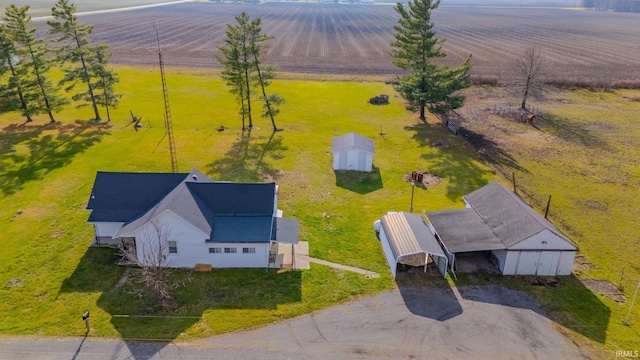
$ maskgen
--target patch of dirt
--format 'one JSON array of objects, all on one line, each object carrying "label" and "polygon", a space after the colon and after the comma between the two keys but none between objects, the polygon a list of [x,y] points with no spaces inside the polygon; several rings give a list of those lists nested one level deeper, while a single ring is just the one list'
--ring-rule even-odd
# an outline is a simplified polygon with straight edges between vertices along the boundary
[{"label": "patch of dirt", "polygon": [[596,200],[579,200],[578,203],[582,206],[592,210],[605,211],[607,210],[607,206]]},{"label": "patch of dirt", "polygon": [[[414,173],[422,175],[422,182],[416,182],[416,186],[420,186],[429,187],[437,185],[441,183],[442,179],[438,176],[429,172],[425,171],[419,171],[419,170]],[[412,179],[412,173],[408,173],[403,176],[405,182],[409,183]]]},{"label": "patch of dirt", "polygon": [[14,278],[7,282],[7,286],[12,287],[17,287],[22,286],[23,282],[23,280],[19,278]]},{"label": "patch of dirt", "polygon": [[584,286],[593,292],[602,295],[604,295],[613,300],[617,302],[622,303],[626,302],[626,298],[618,289],[614,284],[607,280],[598,280],[588,279],[586,280],[581,280]]},{"label": "patch of dirt", "polygon": [[575,261],[572,268],[574,270],[587,270],[596,269],[597,267],[588,261],[584,256],[580,255],[579,255],[575,257]]}]

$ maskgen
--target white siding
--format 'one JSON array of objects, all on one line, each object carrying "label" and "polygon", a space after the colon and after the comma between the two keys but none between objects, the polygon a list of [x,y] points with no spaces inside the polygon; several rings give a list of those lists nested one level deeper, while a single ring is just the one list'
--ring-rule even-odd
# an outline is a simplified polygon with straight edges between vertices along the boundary
[{"label": "white siding", "polygon": [[557,269],[557,275],[571,275],[576,251],[562,251],[560,257]]},{"label": "white siding", "polygon": [[514,251],[513,254],[518,256],[516,268],[516,275],[535,275],[537,270],[539,260],[541,255],[541,251]]},{"label": "white siding", "polygon": [[[504,275],[536,275],[545,276],[570,275],[572,271],[572,267],[576,251],[506,251],[506,265],[501,270]],[[493,251],[499,259],[498,251]]]},{"label": "white siding", "polygon": [[539,260],[536,274],[546,276],[555,276],[557,273],[558,266],[561,253],[560,251],[542,251]]},{"label": "white siding", "polygon": [[111,237],[121,228],[124,223],[122,222],[96,222],[94,224],[96,232],[96,236],[101,237]]},{"label": "white siding", "polygon": [[549,230],[546,229],[510,247],[509,250],[576,250],[576,247],[568,241],[560,237]]},{"label": "white siding", "polygon": [[[268,251],[270,244],[266,238],[264,243],[207,243],[208,236],[170,211],[166,211],[157,217],[155,221],[170,235],[166,240],[176,241],[177,249],[177,254],[168,254],[168,266],[178,268],[192,268],[197,264],[210,264],[216,268],[235,267],[247,268],[254,267],[260,268],[268,266]],[[153,223],[147,223],[132,234],[136,239],[136,247],[138,258],[144,262],[145,253],[157,249],[157,241],[150,241],[150,234],[153,234]],[[223,252],[219,254],[209,253],[209,247],[221,247]],[[255,253],[243,254],[243,247],[255,248]],[[224,253],[224,247],[237,249],[236,253]]]},{"label": "white siding", "polygon": [[502,272],[505,275],[515,275],[517,272],[517,266],[519,258],[519,251],[508,251],[504,250],[505,256],[505,262],[503,267]]},{"label": "white siding", "polygon": [[370,172],[372,170],[372,166],[373,154],[368,152],[357,149],[351,149],[335,152],[334,153],[333,170],[353,170]]},{"label": "white siding", "polygon": [[500,271],[504,274],[505,272],[505,266],[507,262],[507,251],[505,250],[493,250],[492,252],[498,261],[498,267]]},{"label": "white siding", "polygon": [[393,277],[395,278],[396,276],[397,263],[392,251],[385,232],[382,226],[379,236],[381,244],[389,266]]}]

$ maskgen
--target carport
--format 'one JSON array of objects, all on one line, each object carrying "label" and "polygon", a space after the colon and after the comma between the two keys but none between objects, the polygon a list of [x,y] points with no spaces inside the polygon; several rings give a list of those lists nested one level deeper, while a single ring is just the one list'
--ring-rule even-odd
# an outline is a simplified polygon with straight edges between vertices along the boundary
[{"label": "carport", "polygon": [[382,217],[379,238],[393,276],[396,277],[397,264],[402,262],[403,257],[419,254],[424,254],[424,270],[426,270],[429,255],[441,273],[446,278],[448,259],[440,245],[432,233],[421,215],[401,212],[396,213],[391,213]]},{"label": "carport", "polygon": [[455,257],[456,253],[466,253],[497,250],[505,250],[505,245],[494,234],[491,230],[478,215],[474,209],[470,208],[455,210],[449,210],[425,213],[428,220],[428,226],[431,231],[440,242],[447,256],[451,270],[454,275]]}]

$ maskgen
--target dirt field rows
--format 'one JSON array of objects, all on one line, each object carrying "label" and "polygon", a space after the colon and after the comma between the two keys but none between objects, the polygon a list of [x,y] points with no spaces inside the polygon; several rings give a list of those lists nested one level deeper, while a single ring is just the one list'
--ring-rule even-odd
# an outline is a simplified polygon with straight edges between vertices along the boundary
[{"label": "dirt field rows", "polygon": [[[268,59],[282,70],[292,72],[379,75],[396,74],[398,70],[392,64],[388,54],[398,16],[391,6],[369,6],[329,4],[268,3],[260,5],[197,3],[183,4],[126,12],[84,16],[80,19],[95,26],[93,41],[108,43],[113,53],[113,61],[125,64],[156,64],[157,54],[154,21],[159,29],[164,58],[168,65],[219,67],[214,57],[224,38],[225,24],[233,22],[233,17],[245,10],[253,17],[262,17],[264,31],[274,37]],[[531,43],[542,44],[556,75],[574,78],[623,79],[640,78],[640,48],[633,46],[640,37],[640,14],[609,13],[555,9],[442,7],[433,13],[438,36],[447,39],[443,49],[449,54],[445,61],[453,65],[461,63],[469,54],[473,55],[474,73],[505,76],[504,63],[522,53],[523,48]],[[46,28],[45,22],[38,22],[42,30]]]}]

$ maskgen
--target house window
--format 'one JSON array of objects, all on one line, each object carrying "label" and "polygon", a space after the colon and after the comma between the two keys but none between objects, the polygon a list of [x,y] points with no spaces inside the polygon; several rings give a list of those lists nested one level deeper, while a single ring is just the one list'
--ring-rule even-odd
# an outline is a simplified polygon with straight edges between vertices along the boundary
[{"label": "house window", "polygon": [[216,247],[212,248],[209,248],[209,253],[222,253],[222,248]]},{"label": "house window", "polygon": [[177,242],[175,241],[168,241],[168,246],[170,255],[171,254],[176,254],[178,253],[177,246]]},{"label": "house window", "polygon": [[224,253],[237,253],[237,248],[224,248]]},{"label": "house window", "polygon": [[243,248],[243,253],[246,254],[250,254],[255,253],[255,248]]}]

